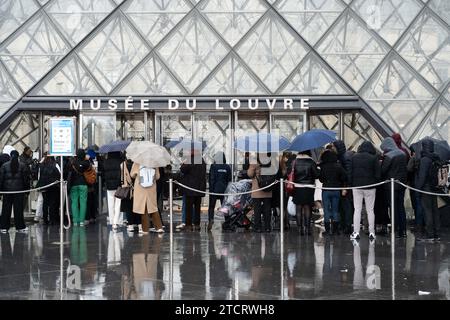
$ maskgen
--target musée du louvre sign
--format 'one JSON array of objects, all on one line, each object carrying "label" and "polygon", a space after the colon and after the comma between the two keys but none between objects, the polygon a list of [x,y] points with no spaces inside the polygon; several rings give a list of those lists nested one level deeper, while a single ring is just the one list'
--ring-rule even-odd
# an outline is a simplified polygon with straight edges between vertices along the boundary
[{"label": "mus\u00e9e du louvre sign", "polygon": [[164,110],[174,111],[179,110],[192,111],[202,109],[226,111],[235,110],[273,111],[280,110],[306,110],[310,108],[309,99],[296,97],[296,98],[281,97],[259,98],[255,97],[249,98],[213,98],[209,99],[201,98],[158,98],[154,99],[150,98],[134,98],[130,96],[122,99],[116,98],[91,98],[87,99],[77,98],[70,99],[70,110],[111,110],[109,111],[123,110],[127,111]]}]

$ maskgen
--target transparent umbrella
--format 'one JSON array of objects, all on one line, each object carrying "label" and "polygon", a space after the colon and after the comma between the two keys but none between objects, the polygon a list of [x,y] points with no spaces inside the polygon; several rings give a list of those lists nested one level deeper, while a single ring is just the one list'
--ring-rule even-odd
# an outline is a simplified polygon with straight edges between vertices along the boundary
[{"label": "transparent umbrella", "polygon": [[171,157],[167,150],[162,146],[161,146],[149,141],[133,141],[126,149],[127,157],[134,162],[147,167],[151,168],[164,167],[171,163]]}]

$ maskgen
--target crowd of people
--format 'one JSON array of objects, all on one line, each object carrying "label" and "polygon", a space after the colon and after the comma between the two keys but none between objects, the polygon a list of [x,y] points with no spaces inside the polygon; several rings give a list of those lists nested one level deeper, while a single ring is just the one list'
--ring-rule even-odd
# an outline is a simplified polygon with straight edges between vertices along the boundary
[{"label": "crowd of people", "polygon": [[[375,240],[377,234],[387,234],[390,222],[389,207],[395,205],[395,231],[398,238],[406,237],[407,223],[405,205],[405,187],[396,182],[394,192],[394,204],[391,203],[391,184],[382,182],[392,179],[424,191],[434,192],[433,163],[439,159],[432,140],[423,140],[420,153],[404,148],[399,133],[382,140],[379,151],[370,141],[365,141],[355,150],[347,150],[343,141],[338,140],[326,146],[319,156],[313,157],[313,150],[298,153],[282,152],[277,160],[276,176],[273,172],[273,154],[245,154],[245,160],[239,175],[239,179],[251,179],[252,189],[251,196],[254,215],[252,229],[256,232],[270,232],[274,228],[272,216],[280,212],[280,185],[276,183],[272,187],[261,190],[264,176],[274,176],[274,181],[283,178],[297,184],[291,193],[284,192],[285,228],[290,228],[287,206],[289,201],[294,202],[296,224],[300,235],[312,235],[313,213],[323,214],[322,218],[315,221],[323,223],[325,235],[345,233],[354,241],[360,238],[361,220],[366,212],[368,228],[367,233],[370,240]],[[163,199],[167,186],[167,181],[170,176],[188,188],[180,187],[183,201],[181,222],[176,230],[200,230],[201,204],[209,185],[208,231],[213,228],[217,200],[223,202],[223,194],[232,180],[232,170],[222,151],[216,154],[208,176],[206,164],[197,150],[191,150],[191,161],[183,162],[178,173],[172,173],[170,166],[163,168],[147,168],[128,159],[125,152],[111,152],[103,156],[89,150],[78,149],[75,158],[64,158],[64,179],[67,183],[73,226],[82,227],[95,221],[98,211],[97,205],[98,189],[96,176],[100,171],[107,196],[108,216],[107,220],[113,231],[118,231],[125,222],[128,231],[143,234],[150,232],[163,233],[165,228],[161,214],[163,210]],[[24,208],[27,204],[27,190],[33,187],[46,187],[38,192],[35,220],[48,224],[59,224],[60,191],[58,182],[60,178],[60,160],[45,154],[41,161],[33,160],[31,148],[26,147],[21,155],[7,145],[0,156],[0,190],[4,191],[0,223],[0,232],[8,233],[12,211],[17,232],[28,231],[24,219]],[[410,191],[410,196],[415,217],[415,229],[420,239],[438,241],[440,224],[436,196]],[[117,197],[117,188],[128,188],[129,192],[125,197]],[[194,158],[201,158],[200,163],[195,163]]]}]

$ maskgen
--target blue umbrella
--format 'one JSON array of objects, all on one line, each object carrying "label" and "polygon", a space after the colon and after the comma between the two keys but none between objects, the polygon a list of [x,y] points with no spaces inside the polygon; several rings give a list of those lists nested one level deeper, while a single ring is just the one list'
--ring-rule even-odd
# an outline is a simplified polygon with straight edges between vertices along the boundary
[{"label": "blue umbrella", "polygon": [[104,145],[99,148],[98,153],[103,153],[101,154],[112,152],[120,152],[125,150],[131,142],[132,141],[129,141],[117,140],[110,143]]},{"label": "blue umbrella", "polygon": [[336,134],[334,131],[321,129],[313,129],[308,131],[307,131],[302,134],[298,135],[292,142],[288,150],[300,152],[315,149],[323,146],[328,143],[332,142],[336,140]]},{"label": "blue umbrella", "polygon": [[277,152],[285,150],[289,147],[290,143],[288,139],[284,137],[275,134],[265,133],[258,133],[256,134],[237,138],[234,144],[234,148],[240,151],[247,152],[257,152],[262,153],[273,152]]}]

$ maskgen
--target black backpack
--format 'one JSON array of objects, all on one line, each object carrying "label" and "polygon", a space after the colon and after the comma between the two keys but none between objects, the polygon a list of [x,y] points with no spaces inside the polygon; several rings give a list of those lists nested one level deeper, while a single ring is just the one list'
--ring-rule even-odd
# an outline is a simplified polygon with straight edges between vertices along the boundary
[{"label": "black backpack", "polygon": [[436,191],[442,191],[447,186],[449,175],[449,166],[446,162],[435,160],[433,160],[431,164],[429,174],[431,187]]},{"label": "black backpack", "polygon": [[[257,176],[258,188],[264,188],[272,184],[276,181],[276,175],[259,175]],[[270,187],[263,190],[265,192],[269,192],[272,190],[273,186]]]}]

